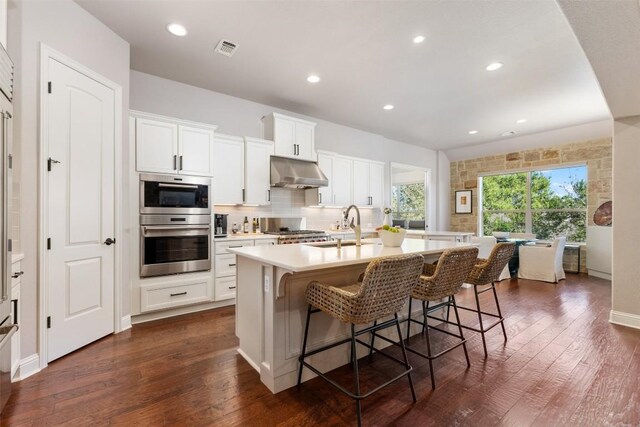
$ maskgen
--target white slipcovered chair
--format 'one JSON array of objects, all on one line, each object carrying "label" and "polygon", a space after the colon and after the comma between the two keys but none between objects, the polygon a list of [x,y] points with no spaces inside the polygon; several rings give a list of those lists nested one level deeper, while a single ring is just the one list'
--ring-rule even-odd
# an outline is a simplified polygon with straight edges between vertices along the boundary
[{"label": "white slipcovered chair", "polygon": [[[479,252],[478,257],[480,258],[487,259],[491,253],[494,247],[497,243],[497,239],[492,236],[483,236],[479,237],[473,236],[470,242],[479,244]],[[497,281],[501,281],[505,279],[511,279],[508,263],[504,268],[499,277]]]},{"label": "white slipcovered chair", "polygon": [[566,241],[566,237],[559,237],[554,240],[552,244],[548,246],[536,245],[524,245],[519,248],[519,263],[518,278],[528,279],[556,283],[560,280],[565,279],[565,273],[563,269],[563,254]]}]

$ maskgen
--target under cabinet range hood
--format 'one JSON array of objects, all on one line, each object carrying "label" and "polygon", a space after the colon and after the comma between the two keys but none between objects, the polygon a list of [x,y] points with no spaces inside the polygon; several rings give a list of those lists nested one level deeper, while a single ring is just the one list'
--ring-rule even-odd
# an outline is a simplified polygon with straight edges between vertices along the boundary
[{"label": "under cabinet range hood", "polygon": [[316,163],[311,161],[306,161],[282,157],[271,156],[271,187],[280,187],[300,189],[323,187],[328,186],[328,179],[320,169]]}]

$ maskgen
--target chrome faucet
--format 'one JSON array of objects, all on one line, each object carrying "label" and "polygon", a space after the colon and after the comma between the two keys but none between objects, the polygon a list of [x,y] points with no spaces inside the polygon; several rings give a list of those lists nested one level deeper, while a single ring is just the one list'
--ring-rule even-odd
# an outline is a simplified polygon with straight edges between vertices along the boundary
[{"label": "chrome faucet", "polygon": [[356,246],[359,247],[361,246],[361,221],[359,209],[356,205],[350,205],[345,212],[344,216],[345,220],[348,220],[349,214],[352,208],[356,210],[356,219],[357,223],[355,225],[353,217],[348,226],[355,232]]}]

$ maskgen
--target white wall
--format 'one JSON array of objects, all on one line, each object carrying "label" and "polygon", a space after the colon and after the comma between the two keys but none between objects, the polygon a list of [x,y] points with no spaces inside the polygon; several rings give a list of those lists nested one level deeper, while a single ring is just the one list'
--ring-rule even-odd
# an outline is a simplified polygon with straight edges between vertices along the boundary
[{"label": "white wall", "polygon": [[437,197],[438,202],[437,207],[438,211],[437,218],[437,230],[449,230],[450,228],[451,209],[450,192],[450,160],[444,152],[440,151],[438,154],[438,176]]},{"label": "white wall", "polygon": [[637,165],[640,158],[640,115],[629,118],[615,120],[614,125],[613,152],[613,198],[614,202],[613,229],[613,260],[612,305],[611,318],[613,322],[640,328],[640,271],[638,267],[639,256],[638,245],[640,238],[640,227],[638,227],[638,214],[640,210],[640,193],[637,186],[640,181],[640,170]]},{"label": "white wall", "polygon": [[[435,151],[384,138],[383,136],[279,109],[269,106],[207,90],[132,70],[130,79],[131,89],[131,109],[218,125],[218,132],[225,134],[243,136],[262,137],[261,117],[275,111],[313,121],[318,123],[316,130],[316,148],[336,152],[342,154],[387,162],[387,175],[389,161],[424,167],[432,170],[432,185],[437,186],[438,153]],[[437,212],[435,208],[437,199],[437,191],[430,191],[429,205],[430,209],[429,216],[432,230],[437,222]],[[387,200],[391,189],[386,188]]]},{"label": "white wall", "polygon": [[[22,299],[21,350],[23,358],[37,352],[37,311],[38,295],[37,272],[38,244],[37,240],[38,220],[38,201],[39,89],[40,43],[45,44],[122,86],[123,94],[123,142],[128,145],[129,71],[129,44],[71,0],[45,1],[23,1],[9,0],[8,42],[10,54],[16,65],[14,116],[14,151],[19,175],[21,202],[21,249],[25,256],[22,266],[25,273],[22,279],[21,292]],[[116,283],[123,287],[125,296],[123,314],[129,313],[129,274],[127,258],[125,255],[122,275]],[[128,170],[128,149],[123,149],[124,157],[122,161],[123,170]],[[128,194],[124,195],[123,213],[128,211]],[[127,174],[123,174],[124,188],[128,188]],[[122,242],[123,246],[128,247],[128,242]]]}]

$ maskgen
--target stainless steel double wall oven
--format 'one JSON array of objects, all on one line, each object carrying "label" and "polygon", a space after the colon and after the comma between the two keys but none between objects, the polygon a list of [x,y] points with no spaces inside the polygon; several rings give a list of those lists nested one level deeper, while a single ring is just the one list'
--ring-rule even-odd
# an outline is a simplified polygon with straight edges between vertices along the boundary
[{"label": "stainless steel double wall oven", "polygon": [[140,277],[148,277],[211,270],[211,180],[206,178],[168,175],[140,174]]}]

